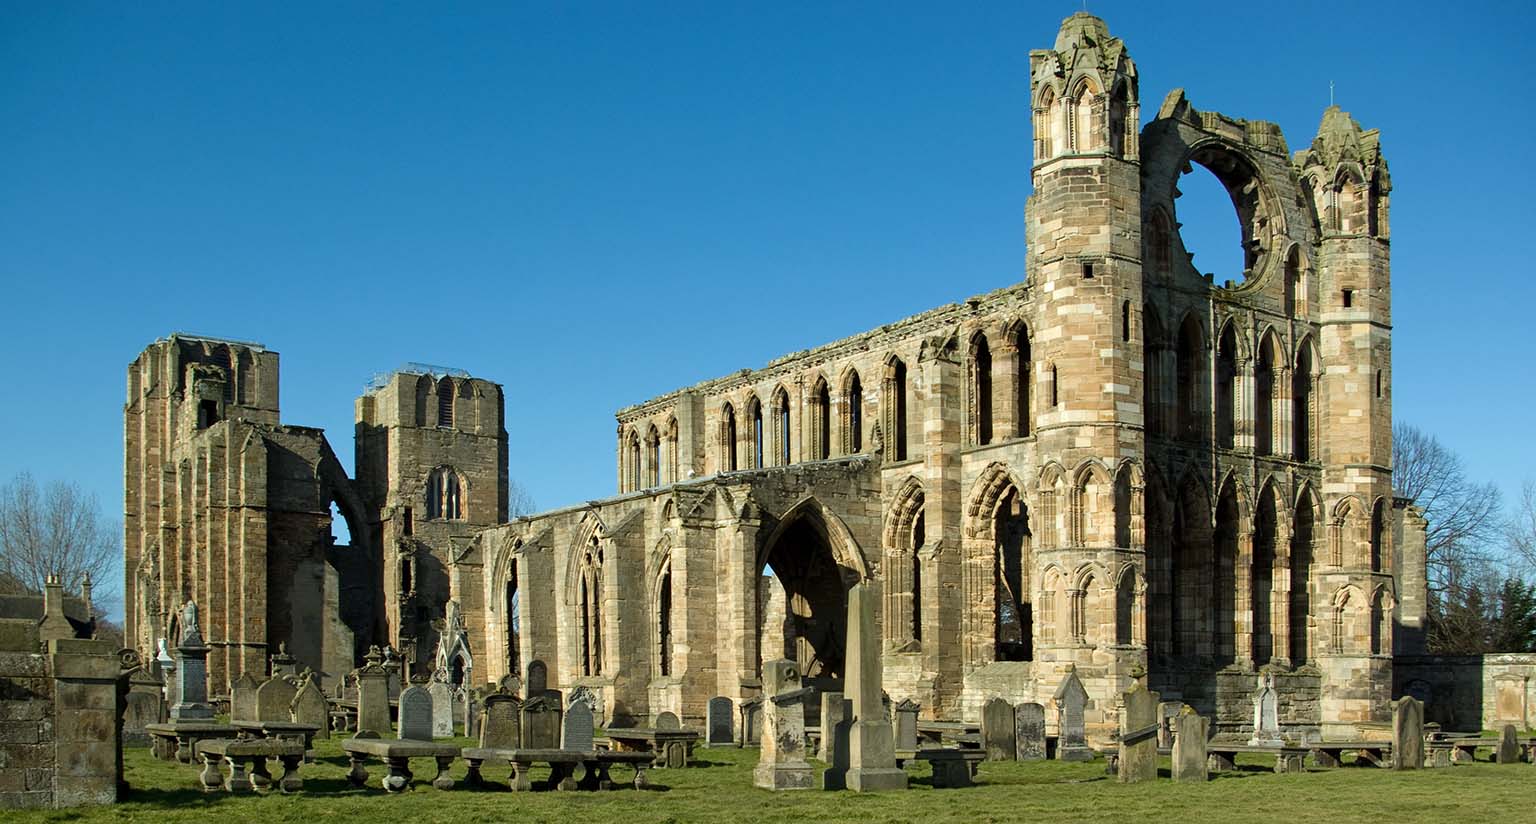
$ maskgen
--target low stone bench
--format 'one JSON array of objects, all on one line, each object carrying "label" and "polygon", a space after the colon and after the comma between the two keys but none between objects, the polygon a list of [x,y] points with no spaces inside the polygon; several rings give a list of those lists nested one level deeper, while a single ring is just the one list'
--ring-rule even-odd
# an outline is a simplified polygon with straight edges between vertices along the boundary
[{"label": "low stone bench", "polygon": [[666,730],[647,728],[617,728],[607,730],[607,736],[614,750],[620,752],[652,752],[655,757],[653,766],[657,768],[681,768],[691,764],[694,747],[700,739],[700,733],[690,730]]},{"label": "low stone bench", "polygon": [[1365,762],[1377,767],[1390,767],[1392,743],[1379,741],[1359,741],[1353,742],[1323,741],[1309,745],[1314,762],[1318,767],[1337,768],[1343,765],[1342,757],[1344,753],[1353,752],[1357,758],[1357,763]]},{"label": "low stone bench", "polygon": [[448,771],[461,752],[461,748],[454,745],[405,739],[387,739],[354,737],[342,740],[341,747],[350,757],[350,769],[347,778],[356,787],[366,787],[367,775],[366,765],[369,758],[378,758],[386,764],[386,774],[381,779],[381,786],[386,792],[397,793],[408,789],[414,775],[409,768],[409,761],[414,758],[431,758],[436,762],[437,772],[430,784],[440,790],[452,790],[455,782],[448,775]]},{"label": "low stone bench", "polygon": [[1309,747],[1278,745],[1280,746],[1220,744],[1212,743],[1207,746],[1208,763],[1211,770],[1230,771],[1236,769],[1235,756],[1242,754],[1257,754],[1274,755],[1276,759],[1274,773],[1296,773],[1305,772],[1304,761],[1309,752]]},{"label": "low stone bench", "polygon": [[151,738],[152,754],[162,760],[191,764],[195,763],[194,748],[199,741],[220,738],[236,738],[237,729],[230,725],[211,722],[184,722],[177,722],[150,724],[145,726],[145,731]]},{"label": "low stone bench", "polygon": [[932,787],[937,788],[956,788],[973,786],[973,780],[986,756],[985,752],[979,749],[941,748],[926,748],[913,751],[897,751],[896,758],[898,767],[904,767],[906,761],[915,760],[928,762],[932,769]]},{"label": "low stone bench", "polygon": [[[283,794],[297,792],[304,786],[298,772],[305,753],[302,742],[274,738],[260,739],[225,739],[202,739],[194,745],[194,753],[203,760],[204,768],[199,776],[204,792],[213,792],[221,788],[232,793],[254,790],[259,793],[266,793],[273,787],[273,780],[267,766],[268,759],[278,759],[283,766],[283,773],[276,785]],[[220,772],[220,765],[228,766],[228,775],[223,777]]]},{"label": "low stone bench", "polygon": [[[635,769],[633,785],[637,790],[647,787],[646,770],[655,762],[655,754],[647,751],[629,752],[606,750],[579,751],[571,750],[516,748],[503,749],[489,748],[465,748],[461,754],[468,763],[468,783],[475,785],[483,783],[480,773],[481,764],[486,761],[507,763],[513,769],[508,784],[512,791],[530,791],[534,789],[530,774],[532,766],[541,762],[550,766],[551,776],[545,788],[566,791],[578,790],[606,790],[615,788],[608,771],[615,764],[627,764]],[[578,781],[575,776],[577,766],[584,768],[582,778]]]}]

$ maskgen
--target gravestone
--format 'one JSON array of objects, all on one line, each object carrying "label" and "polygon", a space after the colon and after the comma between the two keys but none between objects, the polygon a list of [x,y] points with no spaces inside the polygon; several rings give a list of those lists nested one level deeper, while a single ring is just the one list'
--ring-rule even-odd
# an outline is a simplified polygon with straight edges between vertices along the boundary
[{"label": "gravestone", "polygon": [[1184,706],[1182,702],[1174,701],[1165,701],[1158,704],[1159,729],[1158,740],[1158,748],[1166,750],[1171,749],[1173,742],[1173,726],[1174,720],[1179,714]]},{"label": "gravestone", "polygon": [[241,722],[254,721],[258,719],[256,704],[256,692],[261,683],[248,672],[240,675],[230,686],[230,718],[232,722]]},{"label": "gravestone", "polygon": [[594,729],[592,709],[586,701],[575,700],[567,707],[561,728],[561,742],[560,749],[585,752],[594,750]]},{"label": "gravestone", "polygon": [[1494,722],[1499,723],[1513,722],[1522,725],[1525,723],[1526,707],[1527,681],[1525,677],[1511,673],[1503,673],[1493,678],[1495,699],[1494,706]]},{"label": "gravestone", "polygon": [[151,742],[145,727],[150,724],[162,723],[165,719],[165,707],[163,697],[163,684],[150,670],[141,666],[133,669],[127,676],[128,688],[124,698],[122,736],[123,746],[148,746]]},{"label": "gravestone", "polygon": [[1056,752],[1056,760],[1073,761],[1083,761],[1092,760],[1094,756],[1086,741],[1085,713],[1089,700],[1087,692],[1075,670],[1070,670],[1053,697],[1058,713],[1058,744]]},{"label": "gravestone", "polygon": [[1157,778],[1157,738],[1160,725],[1158,717],[1159,694],[1148,690],[1138,680],[1123,696],[1120,725],[1118,780],[1123,783],[1134,783],[1153,780]]},{"label": "gravestone", "polygon": [[1274,685],[1274,677],[1272,673],[1265,673],[1260,676],[1258,686],[1252,697],[1254,720],[1254,732],[1248,743],[1251,746],[1282,746],[1284,742],[1280,732],[1278,721],[1278,692]]},{"label": "gravestone", "polygon": [[1391,765],[1394,770],[1410,770],[1422,768],[1425,760],[1424,741],[1423,704],[1411,696],[1405,696],[1392,703],[1393,715],[1393,731]]},{"label": "gravestone", "polygon": [[849,765],[848,738],[852,720],[851,702],[840,692],[821,692],[820,712],[821,724],[820,759],[829,765],[823,773],[823,790],[838,790],[846,788],[846,776]]},{"label": "gravestone", "polygon": [[803,701],[806,697],[797,662],[781,659],[763,663],[763,685],[769,697],[762,706],[762,735],[759,762],[754,771],[754,785],[771,790],[811,789],[814,772],[804,756],[804,714]]},{"label": "gravestone", "polygon": [[761,742],[762,724],[762,716],[764,701],[763,696],[755,696],[742,702],[739,708],[741,720],[739,733],[741,737],[740,746],[759,746]]},{"label": "gravestone", "polygon": [[1193,708],[1183,707],[1173,722],[1174,735],[1171,776],[1175,781],[1188,782],[1205,782],[1209,778],[1208,753],[1208,720],[1194,712]]},{"label": "gravestone", "polygon": [[432,737],[437,738],[445,738],[452,737],[454,733],[454,701],[453,688],[446,682],[435,679],[428,685],[427,689],[432,699]]},{"label": "gravestone", "polygon": [[707,702],[706,744],[710,746],[728,745],[734,743],[734,725],[733,721],[734,707],[732,700],[724,696],[716,696]]},{"label": "gravestone", "polygon": [[495,689],[506,694],[516,696],[521,694],[522,684],[521,680],[516,674],[510,673],[501,678],[495,685]]},{"label": "gravestone", "polygon": [[885,694],[882,688],[883,667],[881,657],[882,642],[875,614],[878,596],[875,584],[860,582],[848,591],[846,677],[845,690],[851,699],[854,721],[849,730],[849,767],[847,775],[847,787],[856,792],[907,789],[906,772],[896,766],[894,731],[884,704]]},{"label": "gravestone", "polygon": [[907,697],[893,707],[895,730],[895,747],[898,752],[908,752],[918,750],[917,735],[917,720],[922,705]]},{"label": "gravestone", "polygon": [[1017,746],[1013,707],[1004,699],[994,696],[983,704],[981,718],[981,733],[983,748],[988,761],[1014,760]]},{"label": "gravestone", "polygon": [[523,746],[532,749],[559,749],[561,734],[561,709],[547,693],[525,700],[522,706],[522,727]]},{"label": "gravestone", "polygon": [[526,685],[527,690],[525,698],[533,698],[541,695],[547,690],[547,680],[548,672],[546,664],[542,660],[536,659],[528,663],[526,670],[527,674]]},{"label": "gravestone", "polygon": [[398,738],[404,740],[431,741],[433,737],[433,705],[431,693],[424,687],[413,685],[402,690],[399,699],[399,719]]},{"label": "gravestone", "polygon": [[167,707],[174,706],[179,700],[179,696],[175,674],[176,666],[174,657],[168,649],[166,639],[161,637],[158,642],[155,664],[159,671],[164,685],[164,699]]},{"label": "gravestone", "polygon": [[679,731],[682,729],[680,721],[677,715],[669,711],[664,711],[657,715],[653,725],[654,729],[660,731]]},{"label": "gravestone", "polygon": [[322,691],[313,678],[307,678],[297,691],[290,705],[291,720],[295,723],[318,727],[315,738],[329,738],[329,705]]},{"label": "gravestone", "polygon": [[208,701],[207,678],[207,657],[209,649],[203,640],[198,622],[198,611],[194,602],[188,601],[182,611],[182,636],[177,645],[175,669],[177,702],[170,709],[171,722],[198,721],[210,721],[214,715],[212,706]]},{"label": "gravestone", "polygon": [[354,672],[357,698],[357,732],[370,731],[378,735],[388,732],[392,727],[387,685],[388,674],[381,664],[381,656],[377,647],[373,647],[365,658],[366,664]]},{"label": "gravestone", "polygon": [[269,660],[273,677],[298,677],[298,667],[296,659],[287,653],[286,642],[280,642],[277,654],[270,656]]},{"label": "gravestone", "polygon": [[287,723],[292,721],[290,707],[296,694],[296,688],[283,677],[274,676],[261,684],[255,691],[255,716],[252,720],[263,722],[272,722]]},{"label": "gravestone", "polygon": [[480,747],[494,749],[515,749],[522,746],[520,719],[521,703],[515,697],[505,694],[493,694],[484,699],[480,735]]},{"label": "gravestone", "polygon": [[1045,713],[1045,707],[1039,703],[1025,702],[1015,707],[1016,759],[1020,761],[1044,760],[1047,756]]},{"label": "gravestone", "polygon": [[1501,764],[1513,764],[1520,762],[1521,748],[1518,741],[1516,727],[1510,723],[1503,726],[1494,761]]},{"label": "gravestone", "polygon": [[[483,709],[483,700],[497,691],[480,688],[465,688],[465,701],[454,703],[462,712],[463,733],[464,737],[475,738],[479,733],[478,726],[481,722],[481,717]],[[516,693],[504,693],[512,696]]]}]

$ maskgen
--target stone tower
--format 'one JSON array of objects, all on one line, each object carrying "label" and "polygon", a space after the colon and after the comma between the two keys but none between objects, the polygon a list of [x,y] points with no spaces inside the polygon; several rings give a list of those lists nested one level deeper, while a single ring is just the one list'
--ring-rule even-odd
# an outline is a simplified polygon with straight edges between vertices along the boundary
[{"label": "stone tower", "polygon": [[[1093,571],[1058,582],[1068,600],[1036,621],[1037,662],[1076,663],[1079,676],[1090,682],[1103,678],[1118,679],[1104,688],[1113,694],[1122,690],[1133,667],[1146,665],[1139,627],[1125,617],[1106,624],[1094,616],[1111,614],[1100,593],[1115,592],[1127,612],[1139,599],[1135,570],[1144,551],[1127,507],[1115,505],[1140,495],[1141,478],[1135,464],[1144,451],[1142,396],[1143,357],[1139,330],[1142,301],[1141,192],[1137,71],[1122,42],[1095,16],[1080,12],[1063,21],[1053,49],[1031,51],[1031,94],[1034,122],[1034,194],[1026,205],[1028,276],[1035,297],[1032,359],[1036,370],[1035,428],[1041,462],[1038,495],[1028,526],[1039,567]],[[1057,680],[1037,668],[1036,675],[1047,683]]]},{"label": "stone tower", "polygon": [[[376,527],[383,570],[384,614],[391,642],[408,653],[414,645],[416,665],[426,667],[438,640],[438,625],[446,617],[448,601],[455,600],[465,612],[479,613],[483,608],[478,566],[458,561],[477,530],[507,521],[507,437],[503,422],[503,396],[501,386],[452,369],[413,365],[377,378],[356,402],[356,463],[358,482]],[[483,627],[474,627],[469,639],[471,649],[484,650]]]}]

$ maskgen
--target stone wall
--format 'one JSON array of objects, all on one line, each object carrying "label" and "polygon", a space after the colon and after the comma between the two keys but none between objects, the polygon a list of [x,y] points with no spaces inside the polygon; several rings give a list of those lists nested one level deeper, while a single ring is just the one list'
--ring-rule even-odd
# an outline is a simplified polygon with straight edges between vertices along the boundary
[{"label": "stone wall", "polygon": [[1399,656],[1394,669],[1394,695],[1411,695],[1425,702],[1425,720],[1440,723],[1446,730],[1471,732],[1486,729],[1499,729],[1507,723],[1523,730],[1536,728],[1536,653],[1496,653],[1482,656]]},{"label": "stone wall", "polygon": [[0,807],[68,807],[116,802],[122,780],[120,726],[118,702],[120,661],[111,645],[102,641],[67,639],[51,640],[43,653],[34,622],[6,620],[0,622]]}]

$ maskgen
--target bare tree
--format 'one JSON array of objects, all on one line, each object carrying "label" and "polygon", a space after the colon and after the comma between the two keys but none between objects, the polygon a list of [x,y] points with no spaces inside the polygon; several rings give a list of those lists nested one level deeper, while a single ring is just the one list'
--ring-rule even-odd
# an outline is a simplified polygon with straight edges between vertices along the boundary
[{"label": "bare tree", "polygon": [[105,520],[94,496],[86,494],[76,484],[57,481],[41,489],[29,473],[22,472],[0,488],[0,586],[40,593],[49,575],[59,575],[67,592],[78,593],[87,577],[95,584],[111,584],[121,547],[117,523]]},{"label": "bare tree", "polygon": [[1506,526],[1506,536],[1510,555],[1526,565],[1528,574],[1536,574],[1536,483],[1527,480],[1523,485],[1520,498]]},{"label": "bare tree", "polygon": [[1427,433],[1409,424],[1397,423],[1393,432],[1393,485],[1396,496],[1412,499],[1423,511],[1428,523],[1426,542],[1427,581],[1432,605],[1476,569],[1493,561],[1491,550],[1501,536],[1501,500],[1497,487],[1491,483],[1475,483],[1468,479],[1461,457]]},{"label": "bare tree", "polygon": [[514,518],[535,513],[537,505],[533,497],[522,484],[514,480],[508,480],[508,518]]}]

